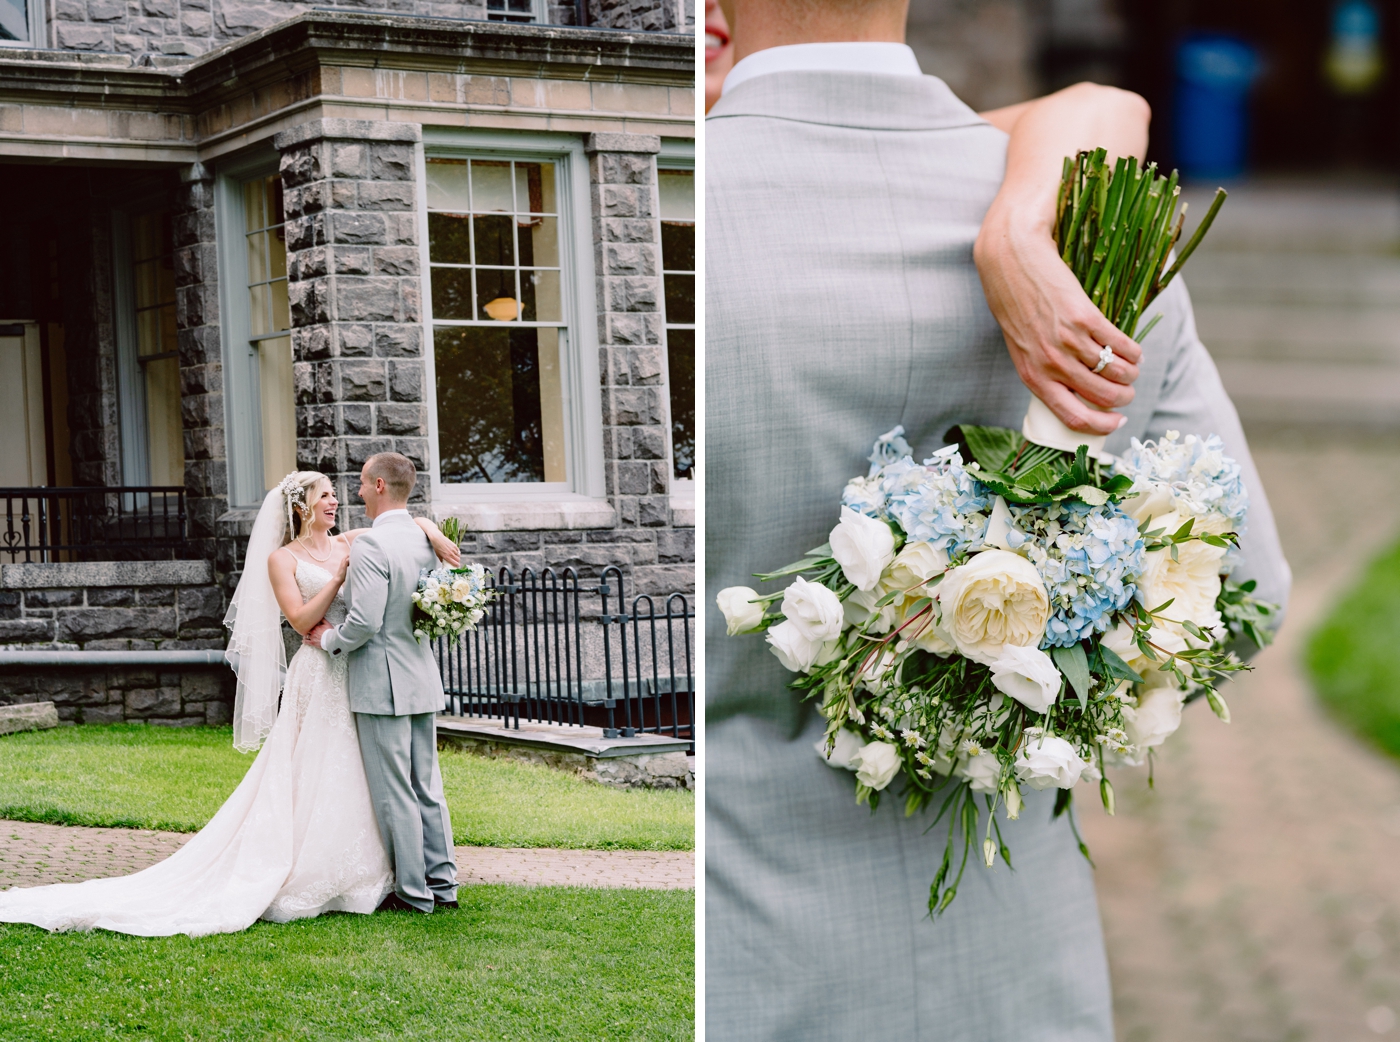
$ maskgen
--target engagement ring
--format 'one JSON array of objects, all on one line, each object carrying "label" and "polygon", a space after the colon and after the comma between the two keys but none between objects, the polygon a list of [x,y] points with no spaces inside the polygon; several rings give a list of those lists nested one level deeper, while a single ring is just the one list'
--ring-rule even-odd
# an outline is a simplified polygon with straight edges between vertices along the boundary
[{"label": "engagement ring", "polygon": [[1098,362],[1096,366],[1091,370],[1095,374],[1099,374],[1116,358],[1115,354],[1111,347],[1107,345],[1103,345],[1100,352]]}]

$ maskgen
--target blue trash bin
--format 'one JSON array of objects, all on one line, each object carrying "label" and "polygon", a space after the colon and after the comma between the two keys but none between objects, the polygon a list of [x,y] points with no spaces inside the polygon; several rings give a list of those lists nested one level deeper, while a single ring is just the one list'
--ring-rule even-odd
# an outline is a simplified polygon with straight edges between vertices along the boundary
[{"label": "blue trash bin", "polygon": [[1185,178],[1231,179],[1242,175],[1245,168],[1248,139],[1248,92],[1260,69],[1256,50],[1239,39],[1218,35],[1196,35],[1185,40],[1178,49],[1174,123],[1175,160]]}]

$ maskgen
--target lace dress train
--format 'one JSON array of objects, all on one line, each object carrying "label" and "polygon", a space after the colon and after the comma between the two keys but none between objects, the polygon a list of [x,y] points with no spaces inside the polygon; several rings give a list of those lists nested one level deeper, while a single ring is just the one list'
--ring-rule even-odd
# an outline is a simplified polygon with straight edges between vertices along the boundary
[{"label": "lace dress train", "polygon": [[[244,930],[259,918],[282,922],[332,911],[370,913],[393,887],[393,875],[374,817],[347,691],[345,663],[317,649],[301,647],[288,666],[280,710],[265,743],[238,787],[206,826],[170,858],[130,876],[0,891],[0,922],[27,922],[54,931],[103,929],[142,936],[201,935]],[[295,575],[304,600],[314,596],[332,577],[324,570],[299,559]],[[339,594],[326,614],[333,623],[343,621],[346,609]]]}]

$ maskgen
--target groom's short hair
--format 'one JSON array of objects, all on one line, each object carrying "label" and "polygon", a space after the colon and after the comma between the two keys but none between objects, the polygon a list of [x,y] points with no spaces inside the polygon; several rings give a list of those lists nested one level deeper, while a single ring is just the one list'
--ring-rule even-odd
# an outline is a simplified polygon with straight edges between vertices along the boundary
[{"label": "groom's short hair", "polygon": [[368,477],[382,479],[388,492],[397,500],[406,502],[416,483],[416,473],[413,463],[406,457],[394,451],[372,455],[366,462],[365,466]]}]

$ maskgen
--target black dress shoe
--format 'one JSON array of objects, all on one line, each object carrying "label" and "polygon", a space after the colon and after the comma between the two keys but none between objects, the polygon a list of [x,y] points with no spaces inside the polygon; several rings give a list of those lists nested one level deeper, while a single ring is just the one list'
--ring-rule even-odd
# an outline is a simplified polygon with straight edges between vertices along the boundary
[{"label": "black dress shoe", "polygon": [[446,908],[455,909],[459,908],[459,903],[456,899],[444,900],[435,898],[435,906],[438,908]]},{"label": "black dress shoe", "polygon": [[384,899],[376,909],[376,911],[406,911],[417,912],[421,914],[427,914],[404,900],[397,893],[391,891]]}]

